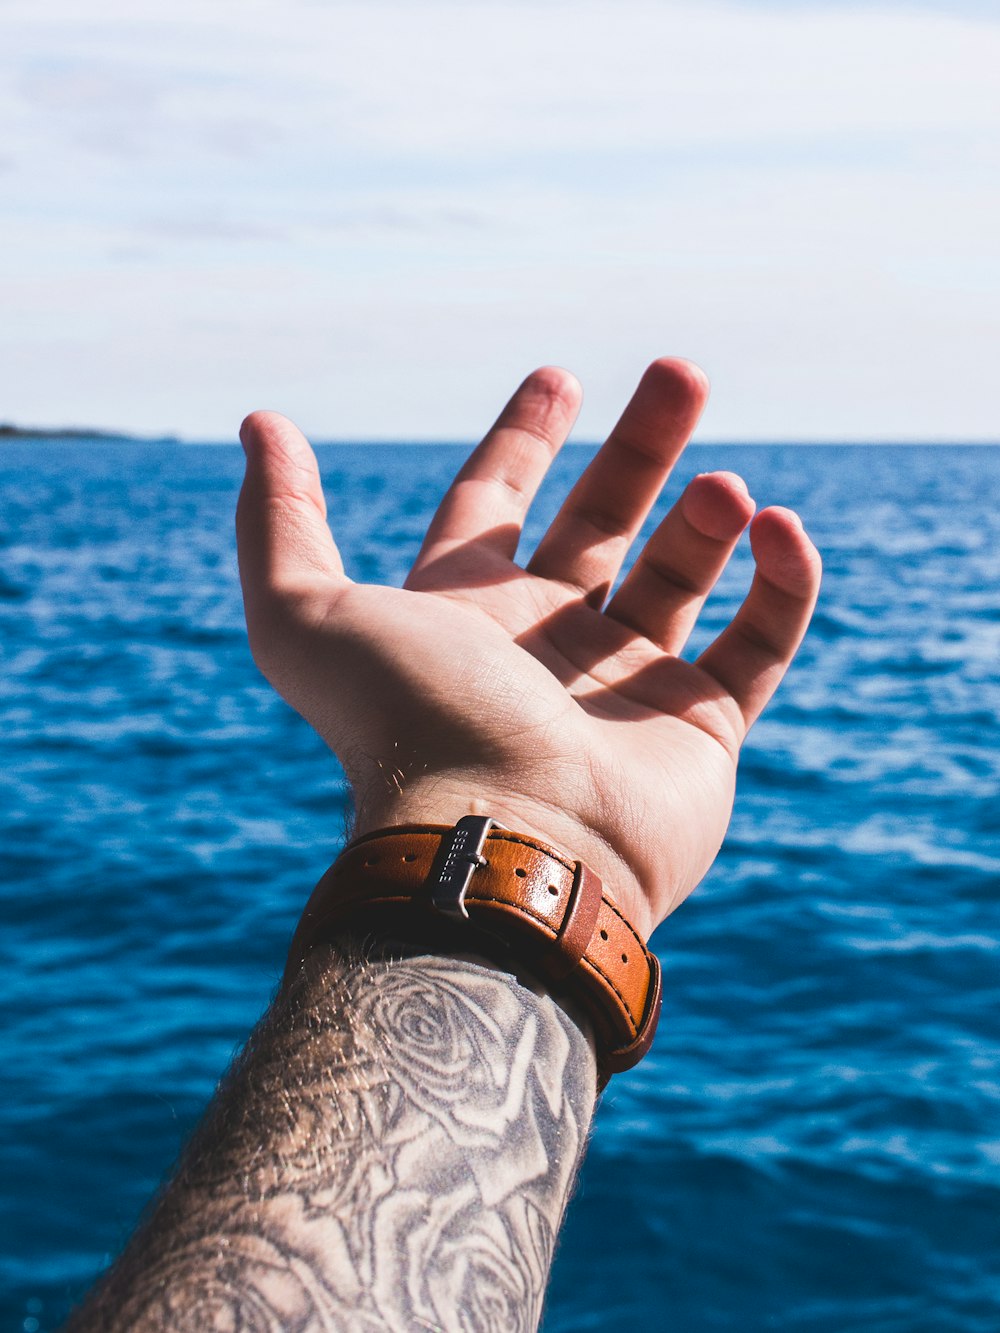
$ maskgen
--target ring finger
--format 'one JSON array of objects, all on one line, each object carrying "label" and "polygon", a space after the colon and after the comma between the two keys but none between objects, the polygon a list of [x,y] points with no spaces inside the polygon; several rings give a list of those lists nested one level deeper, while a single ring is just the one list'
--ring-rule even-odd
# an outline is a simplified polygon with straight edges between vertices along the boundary
[{"label": "ring finger", "polygon": [[719,578],[755,509],[744,482],[732,472],[718,472],[695,477],[657,528],[606,609],[606,615],[636,630],[672,655],[681,652],[709,592]]}]

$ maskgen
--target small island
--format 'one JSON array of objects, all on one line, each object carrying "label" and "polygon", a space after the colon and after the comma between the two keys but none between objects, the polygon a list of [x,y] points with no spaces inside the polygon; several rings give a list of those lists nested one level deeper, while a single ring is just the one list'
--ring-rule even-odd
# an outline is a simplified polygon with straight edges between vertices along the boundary
[{"label": "small island", "polygon": [[152,444],[170,444],[179,442],[176,436],[146,437],[133,436],[126,433],[103,430],[87,427],[60,427],[56,428],[24,427],[9,423],[0,422],[0,441],[43,440],[69,440],[91,442],[106,442],[139,441]]}]

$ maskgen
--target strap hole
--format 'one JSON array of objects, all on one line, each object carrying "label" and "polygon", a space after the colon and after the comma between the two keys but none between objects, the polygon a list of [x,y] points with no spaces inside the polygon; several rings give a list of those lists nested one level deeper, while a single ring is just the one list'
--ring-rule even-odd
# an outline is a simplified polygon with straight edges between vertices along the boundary
[{"label": "strap hole", "polygon": [[403,862],[410,863],[416,860],[416,854],[406,854],[401,858]]},{"label": "strap hole", "polygon": [[559,890],[557,886],[553,885],[549,885],[548,888],[549,893],[554,896],[558,896]]},{"label": "strap hole", "polygon": [[363,863],[363,866],[367,868],[378,864],[378,857],[372,858],[366,858]]},{"label": "strap hole", "polygon": [[622,954],[621,956],[623,964],[628,962],[628,958],[627,954],[623,953]]},{"label": "strap hole", "polygon": [[602,940],[608,940],[608,934],[606,930],[602,929],[600,932],[600,936]]},{"label": "strap hole", "polygon": [[523,868],[517,867],[514,872],[517,877],[521,878],[525,878],[527,873]]}]

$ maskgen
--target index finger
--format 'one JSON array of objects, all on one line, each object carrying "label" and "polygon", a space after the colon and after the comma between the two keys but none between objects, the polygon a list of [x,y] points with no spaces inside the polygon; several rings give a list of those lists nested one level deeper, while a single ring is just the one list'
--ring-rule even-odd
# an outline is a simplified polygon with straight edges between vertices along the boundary
[{"label": "index finger", "polygon": [[582,397],[579,383],[568,371],[547,366],[532,373],[518,388],[489,432],[463,465],[442,501],[432,521],[414,567],[414,574],[453,545],[475,542],[509,559],[513,559],[527,511],[549,466],[568,434],[577,415]]},{"label": "index finger", "polygon": [[651,364],[606,442],[574,486],[529,563],[529,572],[570,585],[585,595],[590,604],[601,607],[628,550],[695,427],[708,396],[708,379],[692,362],[665,358]]}]

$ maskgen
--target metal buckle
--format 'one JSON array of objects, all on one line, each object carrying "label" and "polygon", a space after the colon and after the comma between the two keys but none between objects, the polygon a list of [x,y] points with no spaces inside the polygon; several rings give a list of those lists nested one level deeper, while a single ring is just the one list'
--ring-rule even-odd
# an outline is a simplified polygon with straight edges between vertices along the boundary
[{"label": "metal buckle", "polygon": [[476,869],[488,863],[482,853],[489,830],[504,827],[491,817],[469,815],[459,819],[454,827],[442,836],[441,844],[430,870],[427,882],[433,907],[447,917],[469,920],[464,897]]}]

